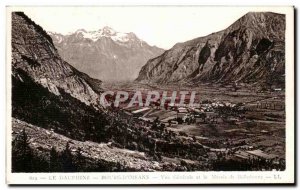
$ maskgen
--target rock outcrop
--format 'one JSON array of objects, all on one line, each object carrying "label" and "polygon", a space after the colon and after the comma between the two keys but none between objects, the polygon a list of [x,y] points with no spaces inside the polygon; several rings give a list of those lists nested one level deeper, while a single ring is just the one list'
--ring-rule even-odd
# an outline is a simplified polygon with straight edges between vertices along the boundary
[{"label": "rock outcrop", "polygon": [[101,92],[101,81],[99,80],[93,79],[73,67],[61,58],[54,45],[52,39],[40,26],[36,24],[22,12],[12,12],[12,29],[11,33],[12,37],[11,39],[12,47],[12,74],[14,78],[20,81],[23,81],[20,72],[25,73],[32,78],[35,82],[40,84],[46,88],[55,95],[59,95],[60,93],[58,89],[62,89],[73,97],[89,105],[96,102],[100,92]]},{"label": "rock outcrop", "polygon": [[249,12],[226,29],[222,31],[188,41],[183,43],[179,43],[169,50],[165,51],[162,55],[148,61],[146,65],[140,71],[137,81],[155,83],[185,83],[195,85],[202,83],[233,83],[231,82],[254,84],[260,84],[270,86],[284,87],[285,69],[285,15],[268,12]]}]

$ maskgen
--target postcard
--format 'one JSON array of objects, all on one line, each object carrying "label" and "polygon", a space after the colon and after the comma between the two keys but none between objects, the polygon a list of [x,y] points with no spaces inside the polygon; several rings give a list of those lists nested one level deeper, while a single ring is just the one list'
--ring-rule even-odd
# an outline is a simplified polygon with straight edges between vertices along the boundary
[{"label": "postcard", "polygon": [[295,171],[294,64],[294,6],[282,7],[161,6],[7,6],[6,44],[7,116],[6,125],[6,180],[9,184],[142,184],[295,184]]}]

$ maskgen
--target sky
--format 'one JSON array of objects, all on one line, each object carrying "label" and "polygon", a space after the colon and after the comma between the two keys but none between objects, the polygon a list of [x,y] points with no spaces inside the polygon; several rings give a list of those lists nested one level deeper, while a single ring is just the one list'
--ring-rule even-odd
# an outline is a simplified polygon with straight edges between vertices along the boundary
[{"label": "sky", "polygon": [[186,6],[182,7],[170,6],[152,6],[144,7],[140,6],[122,7],[105,6],[103,7],[17,7],[17,10],[23,11],[28,16],[47,31],[55,32],[63,34],[74,32],[79,29],[84,29],[88,31],[98,30],[106,26],[108,26],[119,32],[133,32],[141,39],[151,45],[155,45],[165,49],[169,49],[177,43],[187,41],[199,37],[208,35],[226,28],[249,11],[271,11],[281,13],[280,9],[275,7],[271,8],[243,7],[214,7]]}]

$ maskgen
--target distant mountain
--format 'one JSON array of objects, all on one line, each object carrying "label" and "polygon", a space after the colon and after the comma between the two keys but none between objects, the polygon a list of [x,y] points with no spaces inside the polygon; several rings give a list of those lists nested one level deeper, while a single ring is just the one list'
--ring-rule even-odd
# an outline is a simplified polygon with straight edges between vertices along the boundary
[{"label": "distant mountain", "polygon": [[60,95],[62,91],[69,94],[73,97],[87,104],[95,102],[98,98],[98,94],[101,90],[100,86],[102,81],[94,79],[76,69],[61,58],[54,45],[50,36],[38,25],[33,22],[23,12],[12,13],[12,74],[14,79],[25,82],[25,78],[30,78],[36,83],[41,85],[46,88],[52,93],[56,95]]},{"label": "distant mountain", "polygon": [[[237,83],[261,84],[269,86],[277,86],[284,87],[285,69],[285,15],[268,12],[250,12],[235,22],[225,30],[202,37],[197,38],[183,43],[179,43],[169,50],[166,51],[161,55],[148,61],[146,65],[140,71],[137,81],[156,83],[183,83],[195,85],[201,83],[226,83],[239,82]],[[197,27],[206,27],[204,26],[194,26]]]},{"label": "distant mountain", "polygon": [[138,75],[138,73],[142,67],[149,59],[160,55],[163,51],[162,49],[154,46],[151,46],[137,37],[134,33],[122,33],[114,31],[111,27],[105,27],[96,31],[86,31],[83,29],[77,30],[76,32],[66,35],[50,32],[48,32],[63,59],[71,63],[76,68],[95,78],[107,81],[119,81],[134,80]]},{"label": "distant mountain", "polygon": [[102,108],[97,105],[98,96],[101,91],[101,81],[90,77],[74,68],[61,58],[54,45],[51,38],[40,26],[35,23],[22,12],[12,12],[12,19],[11,41],[12,49],[12,61],[11,65],[12,69],[12,117],[45,128],[52,129],[56,132],[78,139],[86,138],[91,139],[91,136],[87,136],[90,125],[98,130],[103,130],[104,126],[108,123],[103,115]]},{"label": "distant mountain", "polygon": [[[186,159],[198,158],[207,152],[199,142],[193,140],[188,146],[187,141],[180,136],[176,138],[175,133],[166,130],[150,129],[142,125],[129,121],[130,119],[117,112],[97,106],[95,102],[101,90],[101,81],[94,79],[70,66],[67,62],[63,61],[54,46],[51,38],[42,28],[21,12],[12,12],[12,21],[11,41],[12,49],[11,64],[12,74],[11,78],[12,122],[12,143],[11,157],[12,163],[12,172],[80,172],[143,171],[162,171],[203,170],[204,166],[186,163],[183,168],[180,156]],[[195,156],[188,157],[191,150],[195,150]],[[55,156],[57,161],[51,161],[54,152]],[[169,163],[170,159],[176,159],[175,163]],[[159,159],[160,155],[164,156],[165,160]],[[54,162],[57,167],[52,167]]]}]

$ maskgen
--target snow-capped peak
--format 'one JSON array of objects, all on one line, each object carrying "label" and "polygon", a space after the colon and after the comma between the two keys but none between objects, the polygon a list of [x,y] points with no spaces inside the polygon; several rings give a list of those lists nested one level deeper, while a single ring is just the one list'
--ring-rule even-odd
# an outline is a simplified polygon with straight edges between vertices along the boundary
[{"label": "snow-capped peak", "polygon": [[102,27],[104,28],[99,30],[101,31],[103,35],[112,36],[116,35],[117,32],[111,28],[107,26],[104,26],[106,27]]},{"label": "snow-capped peak", "polygon": [[74,33],[77,35],[82,35],[83,38],[92,39],[90,40],[96,41],[102,37],[106,37],[110,38],[114,41],[121,42],[127,42],[135,36],[135,34],[133,37],[132,33],[125,33],[117,32],[113,29],[110,27],[106,26],[96,31],[86,31],[83,29],[78,30]]},{"label": "snow-capped peak", "polygon": [[87,31],[83,29],[79,29],[75,31],[75,34],[86,33],[87,33]]},{"label": "snow-capped peak", "polygon": [[61,43],[63,40],[63,36],[59,33],[48,31],[47,30],[48,35],[49,35],[55,38],[58,42],[59,43]]}]

